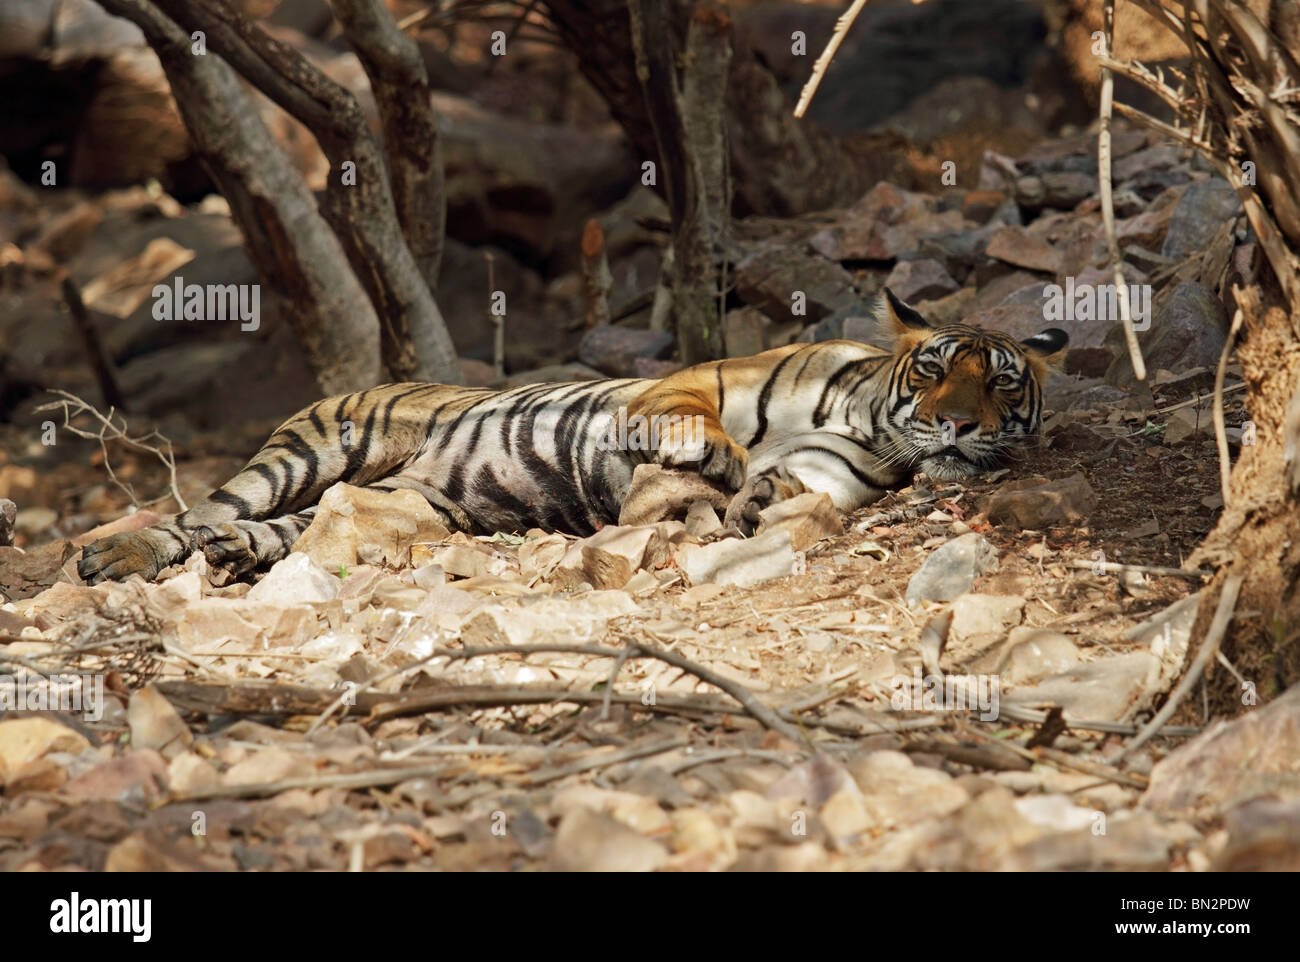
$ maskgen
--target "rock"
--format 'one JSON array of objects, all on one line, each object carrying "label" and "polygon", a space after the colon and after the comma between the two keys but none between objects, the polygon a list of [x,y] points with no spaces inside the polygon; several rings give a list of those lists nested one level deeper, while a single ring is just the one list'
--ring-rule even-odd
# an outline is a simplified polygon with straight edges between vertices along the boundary
[{"label": "rock", "polygon": [[156,750],[165,758],[170,759],[183,752],[193,743],[193,735],[175,709],[152,683],[131,694],[127,709],[127,719],[130,727],[131,745],[134,749],[148,748]]},{"label": "rock", "polygon": [[1075,524],[1084,520],[1097,507],[1097,496],[1082,474],[1077,473],[1064,479],[1051,481],[1041,478],[1029,478],[1006,483],[989,498],[988,515],[990,523],[1013,525],[1020,528],[1039,529],[1056,524]]},{"label": "rock", "polygon": [[1066,672],[1047,677],[1032,687],[1002,694],[1002,699],[1009,703],[1037,706],[1044,704],[1058,704],[1071,718],[1081,720],[1119,720],[1124,717],[1132,705],[1160,674],[1160,660],[1149,652],[1137,651],[1078,665]]},{"label": "rock", "polygon": [[976,189],[968,192],[963,199],[962,208],[962,215],[967,219],[982,224],[990,220],[1006,199],[1006,194],[1000,190],[984,190]]},{"label": "rock", "polygon": [[861,803],[872,829],[884,829],[945,816],[969,802],[970,795],[947,773],[931,768],[916,766],[905,753],[889,750],[870,752],[849,761],[846,766],[862,793]]},{"label": "rock", "polygon": [[530,384],[595,380],[605,377],[602,372],[583,364],[571,363],[550,365],[512,375],[506,379],[505,388],[513,388]]},{"label": "rock", "polygon": [[843,533],[843,519],[826,493],[804,493],[769,506],[760,512],[759,534],[769,531],[783,530],[789,533],[792,548],[796,551],[804,551],[824,539]]},{"label": "rock", "polygon": [[182,751],[172,758],[167,771],[168,786],[173,795],[183,795],[200,793],[216,787],[221,783],[221,775],[213,765],[192,751]]},{"label": "rock", "polygon": [[285,606],[322,602],[331,600],[337,596],[340,586],[339,579],[315,563],[307,554],[295,551],[274,565],[266,575],[247,593],[246,600]]},{"label": "rock", "polygon": [[624,587],[635,572],[642,568],[653,568],[665,562],[669,556],[668,542],[657,526],[607,526],[593,535],[572,544],[556,570],[556,579],[561,583],[575,584],[584,581],[599,589],[615,589]]},{"label": "rock", "polygon": [[[378,561],[393,567],[402,567],[410,562],[410,548],[413,543],[440,541],[451,533],[426,499],[414,490],[381,491],[338,482],[324,492],[312,522],[295,543],[292,550],[329,572],[360,563],[359,550],[371,555],[377,547]],[[255,600],[260,596],[249,593]]]},{"label": "rock", "polygon": [[1212,436],[1213,432],[1212,418],[1208,412],[1199,412],[1191,408],[1183,408],[1171,413],[1166,422],[1163,442],[1168,445],[1175,445],[1191,437],[1204,436]]},{"label": "rock", "polygon": [[1051,208],[1072,209],[1084,200],[1098,193],[1099,183],[1095,174],[1073,171],[1050,171],[1035,175],[1027,175],[1017,179],[1014,186],[1015,199],[1021,206],[1032,209]]},{"label": "rock", "polygon": [[737,843],[730,826],[723,828],[708,813],[697,808],[687,808],[672,813],[672,829],[673,867],[678,869],[705,870],[722,870],[733,863],[737,856]]},{"label": "rock", "polygon": [[537,537],[529,537],[519,548],[516,556],[519,564],[521,577],[527,582],[536,577],[548,577],[566,555],[570,541],[560,534],[548,534]]},{"label": "rock", "polygon": [[17,513],[17,506],[13,501],[6,498],[0,498],[0,546],[8,546],[13,544],[13,538]]},{"label": "rock", "polygon": [[625,591],[613,590],[597,590],[572,598],[544,598],[526,606],[510,603],[491,604],[482,608],[462,628],[462,639],[465,645],[514,645],[551,642],[562,643],[585,643],[599,636],[610,619],[641,611]]},{"label": "rock", "polygon": [[[931,235],[921,240],[917,250],[922,259],[936,260],[957,283],[964,282],[973,269],[987,262],[986,249],[988,240],[997,229],[997,225],[991,225],[977,230],[953,231]],[[926,299],[938,299],[956,291],[949,287],[940,294],[925,294],[921,297],[904,299],[915,305]],[[886,281],[887,285],[897,293],[898,289],[894,281]],[[911,282],[903,277],[904,286]],[[899,261],[899,267],[909,261]]]},{"label": "rock", "polygon": [[[1175,851],[1200,840],[1200,834],[1190,825],[1166,822],[1147,812],[1117,812],[1107,818],[1104,832],[1093,833],[1099,823],[1096,813],[1060,801],[1042,802],[1031,797],[1017,800],[1017,808],[1037,816],[1031,823],[1045,830],[1051,824],[1079,823],[1080,827],[1067,831],[1053,831],[1017,847],[1005,857],[999,867],[1004,870],[1038,872],[1084,871],[1167,871]],[[1055,800],[1061,796],[1040,796]]]},{"label": "rock", "polygon": [[1074,347],[1067,350],[1064,360],[1063,368],[1066,374],[1079,375],[1090,378],[1102,378],[1114,359],[1114,353],[1105,347]]},{"label": "rock", "polygon": [[182,610],[176,624],[177,637],[180,645],[185,651],[210,651],[232,642],[236,651],[249,651],[268,646],[299,646],[317,633],[316,611],[308,604],[253,603],[245,599],[209,597],[189,605]]},{"label": "rock", "polygon": [[907,303],[939,298],[958,290],[959,286],[940,262],[930,259],[899,261],[893,268],[884,283],[894,294]]},{"label": "rock", "polygon": [[977,533],[971,532],[948,541],[931,553],[910,580],[905,595],[908,606],[915,606],[924,601],[950,601],[971,589],[977,576],[996,566],[997,552],[985,538]]},{"label": "rock", "polygon": [[[1141,339],[1144,358],[1150,370],[1165,369],[1177,374],[1197,367],[1216,368],[1223,347],[1228,323],[1227,312],[1221,300],[1211,289],[1197,282],[1188,281],[1178,284],[1155,313],[1150,330],[1144,333]],[[1127,366],[1128,359],[1126,351],[1116,362]]]},{"label": "rock", "polygon": [[726,356],[730,358],[751,356],[767,349],[767,332],[772,326],[770,319],[761,311],[753,307],[745,306],[738,309],[728,311],[723,324],[723,334]]},{"label": "rock", "polygon": [[1073,641],[1061,633],[1042,628],[1018,627],[1011,630],[1006,645],[1006,653],[999,672],[1006,683],[1021,684],[1036,681],[1046,676],[1059,674],[1067,671],[1080,661],[1078,651]]},{"label": "rock", "polygon": [[104,762],[66,783],[64,793],[77,798],[109,800],[138,807],[147,807],[164,793],[167,766],[161,755],[150,749],[136,750]]},{"label": "rock", "polygon": [[[763,248],[743,258],[735,267],[736,294],[746,303],[755,307],[778,323],[799,319],[815,324],[843,306],[857,303],[853,277],[839,265],[816,254],[789,247]],[[801,305],[806,313],[796,315],[793,311]],[[802,301],[796,297],[796,292],[804,295]]]},{"label": "rock", "polygon": [[944,818],[926,838],[926,843],[914,850],[911,867],[923,870],[988,870],[1000,867],[1010,850],[1030,842],[1044,834],[1045,830],[1027,819],[1015,807],[1016,797],[1008,790],[999,786],[979,793],[964,805]]},{"label": "rock", "polygon": [[1151,774],[1150,784],[1140,803],[1143,807],[1167,813],[1184,812],[1216,813],[1259,796],[1271,795],[1290,802],[1300,800],[1300,687],[1292,687],[1268,704],[1230,721],[1218,721],[1157,763]]},{"label": "rock", "polygon": [[0,590],[9,600],[20,600],[37,595],[64,579],[63,572],[66,564],[79,554],[80,549],[64,538],[24,550],[14,547],[0,547]]},{"label": "rock", "polygon": [[989,256],[1016,266],[1053,274],[1059,273],[1062,268],[1061,253],[1044,240],[1030,233],[1024,227],[1004,226],[991,236],[986,251]]},{"label": "rock", "polygon": [[159,830],[146,830],[130,834],[112,847],[105,856],[103,872],[158,873],[204,872],[233,869],[235,863],[231,859],[229,867],[223,864],[210,864],[197,856],[195,846],[189,838],[177,839],[165,835]]},{"label": "rock", "polygon": [[629,489],[620,508],[619,526],[651,524],[667,520],[683,520],[691,506],[698,501],[704,501],[720,512],[724,513],[731,499],[731,495],[702,478],[698,473],[648,463],[635,466]]},{"label": "rock", "polygon": [[1047,433],[1052,449],[1066,452],[1091,452],[1098,451],[1106,447],[1108,443],[1107,439],[1078,421],[1069,421],[1057,425]]},{"label": "rock", "polygon": [[673,349],[674,337],[668,332],[643,330],[613,325],[600,325],[589,330],[579,345],[579,361],[611,377],[636,377],[634,362],[637,357],[666,359]]},{"label": "rock", "polygon": [[982,636],[995,635],[999,641],[1008,628],[1021,624],[1025,599],[1020,596],[971,594],[960,595],[953,603],[951,623],[948,632],[948,641],[950,645]]},{"label": "rock", "polygon": [[1259,797],[1226,813],[1225,822],[1228,838],[1223,848],[1215,857],[1212,871],[1249,872],[1300,872],[1300,800],[1293,799],[1285,801]]},{"label": "rock", "polygon": [[1206,181],[1192,184],[1186,188],[1173,211],[1161,252],[1165,257],[1180,258],[1203,251],[1223,224],[1237,216],[1242,210],[1241,203],[1232,187],[1222,178],[1215,176]]},{"label": "rock", "polygon": [[15,774],[23,767],[51,752],[78,754],[90,747],[85,737],[66,726],[42,717],[28,717],[0,721],[0,770]]},{"label": "rock", "polygon": [[496,382],[497,378],[496,372],[493,366],[483,361],[467,358],[458,358],[463,385],[471,387],[490,387]]},{"label": "rock", "polygon": [[635,357],[633,361],[633,377],[645,379],[659,379],[681,370],[684,366],[681,362],[673,360],[662,360],[645,357]]},{"label": "rock", "polygon": [[697,539],[702,539],[720,529],[722,524],[714,507],[709,501],[700,500],[692,503],[688,509],[684,523],[688,535]]},{"label": "rock", "polygon": [[818,816],[829,833],[838,840],[848,840],[866,831],[873,823],[864,806],[860,792],[841,790],[830,797],[822,807]]},{"label": "rock", "polygon": [[713,583],[745,587],[794,573],[795,560],[790,533],[785,530],[774,530],[746,539],[732,539],[701,546],[688,545],[678,552],[677,562],[692,584]]},{"label": "rock", "polygon": [[668,853],[663,847],[628,828],[613,817],[584,808],[576,808],[563,817],[556,832],[548,865],[554,871],[631,872],[655,871],[667,861]]},{"label": "rock", "polygon": [[442,568],[445,574],[460,578],[472,578],[490,576],[500,576],[508,571],[508,564],[485,548],[475,544],[435,544],[431,545],[417,544],[412,548],[412,559],[421,566],[431,564]]},{"label": "rock", "polygon": [[306,755],[279,747],[271,746],[254,751],[245,758],[230,767],[221,777],[222,784],[226,786],[258,784],[273,782],[288,778],[303,777],[313,774],[315,769],[312,759]]}]

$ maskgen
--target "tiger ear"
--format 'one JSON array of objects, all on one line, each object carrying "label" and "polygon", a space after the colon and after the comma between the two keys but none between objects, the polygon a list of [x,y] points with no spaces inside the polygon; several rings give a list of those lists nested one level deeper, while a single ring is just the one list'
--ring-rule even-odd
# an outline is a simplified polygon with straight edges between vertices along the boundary
[{"label": "tiger ear", "polygon": [[925,337],[932,329],[928,321],[919,313],[901,300],[886,287],[877,298],[875,310],[877,340],[895,348],[909,349]]},{"label": "tiger ear", "polygon": [[1021,345],[1040,371],[1045,371],[1048,367],[1059,368],[1063,362],[1069,338],[1065,331],[1055,328],[1050,328],[1021,341]]}]

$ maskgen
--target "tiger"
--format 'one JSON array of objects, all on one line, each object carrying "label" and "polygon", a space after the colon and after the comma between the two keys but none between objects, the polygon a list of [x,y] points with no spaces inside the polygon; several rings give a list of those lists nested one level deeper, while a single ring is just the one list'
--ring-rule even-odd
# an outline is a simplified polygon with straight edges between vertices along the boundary
[{"label": "tiger", "polygon": [[[526,385],[505,390],[421,383],[390,384],[313,403],[281,425],[241,471],[200,503],[153,527],[106,536],[85,546],[77,569],[87,584],[139,574],[148,580],[199,550],[211,565],[241,576],[284,558],[311,521],[323,492],[338,481],[383,491],[411,489],[422,495],[449,530],[478,535],[538,528],[584,536],[617,521],[636,466],[646,462],[696,472],[728,497],[723,530],[752,535],[766,507],[805,492],[825,492],[839,511],[851,512],[906,484],[919,472],[940,479],[959,479],[997,466],[1041,429],[1042,382],[1069,342],[1066,332],[1054,327],[1025,339],[961,323],[934,326],[886,287],[875,306],[878,345],[843,339],[783,345],[752,356],[699,363],[658,379],[630,378]],[[610,422],[616,412],[630,423],[665,425],[651,445],[610,445]]]}]

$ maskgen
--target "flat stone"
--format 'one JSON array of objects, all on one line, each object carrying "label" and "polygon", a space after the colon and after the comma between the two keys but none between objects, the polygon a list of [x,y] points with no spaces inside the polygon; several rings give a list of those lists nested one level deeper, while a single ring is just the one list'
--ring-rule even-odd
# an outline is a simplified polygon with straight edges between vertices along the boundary
[{"label": "flat stone", "polygon": [[991,236],[986,251],[989,256],[1013,265],[1051,274],[1057,274],[1062,268],[1061,253],[1051,245],[1022,227],[1005,226]]},{"label": "flat stone", "polygon": [[440,541],[451,533],[428,501],[415,490],[383,491],[340,483],[325,491],[310,525],[294,544],[293,551],[304,554],[328,572],[360,563],[359,550],[370,556],[377,552],[376,560],[392,567],[402,567],[410,562],[410,548],[413,543]]},{"label": "flat stone", "polygon": [[340,580],[316,563],[307,554],[296,551],[274,565],[258,584],[254,585],[246,597],[248,601],[286,606],[329,601],[337,596],[340,586]]},{"label": "flat stone", "polygon": [[760,512],[759,534],[768,531],[783,530],[789,533],[792,547],[794,551],[805,551],[821,540],[841,534],[844,527],[842,517],[827,493],[804,493],[769,506]]},{"label": "flat stone", "polygon": [[940,261],[925,259],[899,261],[885,280],[885,284],[894,294],[907,303],[939,298],[958,290],[959,286]]},{"label": "flat stone", "polygon": [[1011,630],[1006,645],[1006,652],[1000,672],[1004,681],[1010,684],[1024,684],[1067,671],[1078,663],[1079,655],[1076,645],[1069,637],[1049,629],[1028,627],[1018,627]]},{"label": "flat stone", "polygon": [[1148,788],[1141,801],[1142,806],[1164,812],[1219,812],[1259,796],[1270,795],[1292,802],[1300,800],[1300,687],[1292,687],[1267,705],[1250,710],[1232,721],[1217,721],[1199,735],[1173,751],[1154,766]]},{"label": "flat stone", "polygon": [[127,718],[130,729],[132,747],[136,749],[147,748],[156,750],[165,758],[172,758],[184,752],[193,742],[193,735],[176,710],[152,683],[131,694],[127,709]]},{"label": "flat stone", "polygon": [[663,467],[657,464],[647,463],[636,466],[629,489],[620,508],[619,525],[645,525],[667,520],[684,520],[691,505],[698,501],[706,501],[719,512],[725,512],[732,495],[707,481],[695,472]]},{"label": "flat stone", "polygon": [[677,561],[692,584],[713,583],[745,587],[792,574],[795,568],[795,560],[790,533],[785,530],[774,530],[746,539],[730,539],[703,546],[687,545],[678,552]]},{"label": "flat stone", "polygon": [[664,359],[671,353],[675,339],[670,332],[638,329],[614,325],[600,325],[589,330],[580,341],[578,355],[581,362],[612,377],[635,377],[634,362],[637,357]]},{"label": "flat stone", "polygon": [[1065,479],[1052,481],[1030,478],[1006,483],[989,498],[988,515],[990,523],[1015,525],[1020,528],[1038,529],[1057,524],[1074,524],[1085,520],[1097,505],[1097,496],[1082,474],[1077,473]]},{"label": "flat stone", "polygon": [[983,536],[975,532],[970,532],[949,541],[932,552],[910,580],[905,595],[908,604],[913,607],[924,601],[951,601],[971,589],[977,577],[996,566],[997,552]]}]

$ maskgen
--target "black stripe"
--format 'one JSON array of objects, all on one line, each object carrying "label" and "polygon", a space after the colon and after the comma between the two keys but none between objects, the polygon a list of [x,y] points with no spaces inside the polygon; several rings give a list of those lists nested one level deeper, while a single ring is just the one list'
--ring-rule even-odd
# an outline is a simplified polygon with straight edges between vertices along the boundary
[{"label": "black stripe", "polygon": [[775,368],[764,384],[759,396],[757,413],[758,425],[757,431],[745,446],[751,448],[760,442],[766,433],[768,425],[767,408],[773,388],[784,367],[806,349],[801,349],[784,358]]}]

